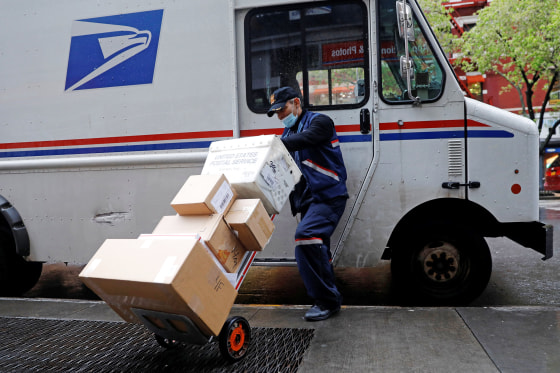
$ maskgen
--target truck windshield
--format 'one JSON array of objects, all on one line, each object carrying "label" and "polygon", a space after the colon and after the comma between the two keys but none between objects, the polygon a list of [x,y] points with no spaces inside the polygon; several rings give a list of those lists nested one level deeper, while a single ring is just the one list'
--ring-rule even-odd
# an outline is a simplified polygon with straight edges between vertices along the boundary
[{"label": "truck windshield", "polygon": [[[392,103],[410,102],[407,90],[406,78],[401,77],[400,70],[400,57],[405,55],[404,39],[399,37],[396,10],[396,0],[380,0],[379,5],[379,53],[380,59],[381,97],[385,102]],[[441,95],[444,77],[442,67],[434,55],[432,47],[427,41],[423,32],[419,25],[415,16],[413,16],[415,40],[409,42],[409,51],[415,73],[412,82],[412,95],[419,98],[423,101],[434,101]]]},{"label": "truck windshield", "polygon": [[260,8],[250,11],[245,18],[247,101],[252,111],[259,113],[266,112],[269,106],[269,97],[274,90],[282,86],[291,86],[301,92],[305,106],[324,109],[332,109],[358,107],[367,101],[368,89],[364,82],[368,80],[367,25],[367,12],[363,3],[356,1],[342,2],[327,2],[302,4],[280,7]]}]

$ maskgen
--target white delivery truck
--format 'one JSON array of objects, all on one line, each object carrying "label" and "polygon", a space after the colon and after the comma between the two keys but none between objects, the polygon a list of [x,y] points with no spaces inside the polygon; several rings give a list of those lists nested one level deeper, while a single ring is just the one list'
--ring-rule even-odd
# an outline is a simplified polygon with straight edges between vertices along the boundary
[{"label": "white delivery truck", "polygon": [[[305,107],[329,115],[335,122],[349,176],[350,200],[331,244],[336,267],[370,267],[390,258],[394,282],[411,295],[445,304],[466,303],[480,294],[488,283],[492,266],[491,254],[484,238],[505,236],[548,257],[552,256],[552,229],[538,222],[538,132],[531,121],[465,97],[458,81],[417,3],[388,0],[311,1],[281,0],[98,1],[58,0],[55,7],[47,0],[0,0],[0,212],[0,293],[19,294],[36,283],[43,262],[86,263],[106,238],[133,238],[152,231],[161,216],[173,213],[169,203],[189,175],[200,173],[211,141],[282,133],[281,123],[264,115],[269,106],[268,96],[278,87],[288,85],[301,90]],[[256,265],[294,265],[294,220],[287,205],[275,219],[276,230],[266,250],[258,254]]]}]

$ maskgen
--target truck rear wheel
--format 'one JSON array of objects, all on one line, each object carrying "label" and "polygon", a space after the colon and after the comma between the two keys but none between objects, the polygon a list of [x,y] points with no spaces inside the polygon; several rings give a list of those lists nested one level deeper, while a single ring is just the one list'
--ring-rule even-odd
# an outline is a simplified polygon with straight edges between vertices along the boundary
[{"label": "truck rear wheel", "polygon": [[487,244],[483,237],[477,234],[452,225],[441,224],[428,226],[418,229],[392,251],[391,269],[394,283],[399,294],[405,297],[404,302],[425,305],[464,305],[469,303],[479,296],[485,289],[489,281],[492,268],[491,255]]},{"label": "truck rear wheel", "polygon": [[15,252],[15,245],[11,233],[5,226],[0,225],[0,296],[19,296],[32,288],[38,281],[42,271],[42,263],[38,262],[27,262]]}]

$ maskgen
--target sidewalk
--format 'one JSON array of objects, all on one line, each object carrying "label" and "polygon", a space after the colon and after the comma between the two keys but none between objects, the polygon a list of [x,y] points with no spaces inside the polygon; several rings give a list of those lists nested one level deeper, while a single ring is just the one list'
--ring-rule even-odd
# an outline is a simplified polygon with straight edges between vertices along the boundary
[{"label": "sidewalk", "polygon": [[[301,318],[309,306],[235,305],[230,314],[245,317],[250,323],[252,328],[280,328],[313,329],[314,333],[310,343],[304,352],[298,372],[478,372],[520,372],[560,372],[560,307],[498,307],[418,308],[351,306],[343,307],[338,315],[326,321],[310,323]],[[42,299],[0,298],[0,317],[11,318],[105,321],[120,322],[120,318],[103,302]],[[6,349],[0,347],[0,358]]]}]

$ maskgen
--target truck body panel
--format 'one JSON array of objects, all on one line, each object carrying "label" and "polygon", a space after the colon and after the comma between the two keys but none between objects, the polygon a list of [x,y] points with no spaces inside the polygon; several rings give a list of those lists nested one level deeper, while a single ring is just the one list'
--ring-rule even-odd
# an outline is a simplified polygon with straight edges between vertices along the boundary
[{"label": "truck body panel", "polygon": [[[402,247],[405,234],[440,215],[487,236],[508,235],[501,223],[538,222],[538,132],[531,121],[464,97],[453,71],[415,1],[409,2],[415,38],[407,43],[399,36],[395,0],[317,1],[313,2],[264,0],[117,2],[109,4],[64,0],[54,9],[48,1],[0,1],[0,27],[7,36],[0,40],[0,195],[19,211],[30,238],[28,261],[86,263],[106,238],[133,238],[151,232],[161,217],[173,213],[169,203],[189,175],[200,173],[210,143],[221,139],[282,133],[281,122],[265,115],[270,94],[281,85],[300,87],[307,108],[329,115],[335,122],[348,172],[349,199],[346,210],[331,243],[336,265],[346,267],[373,266]],[[275,219],[276,230],[267,249],[256,256],[262,265],[295,264],[292,238],[297,222],[286,205]],[[403,57],[409,58],[415,72],[410,85],[402,71]],[[471,216],[474,210],[484,215],[492,228],[482,229]],[[542,252],[541,243],[530,246]]]}]

